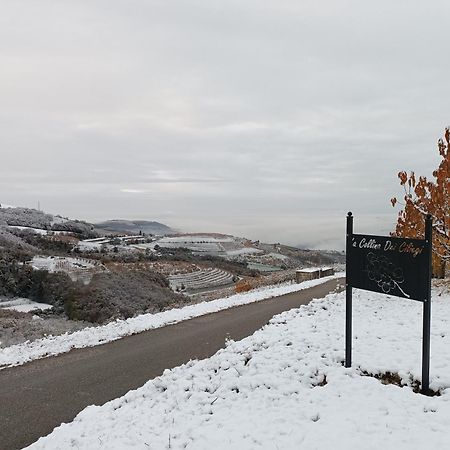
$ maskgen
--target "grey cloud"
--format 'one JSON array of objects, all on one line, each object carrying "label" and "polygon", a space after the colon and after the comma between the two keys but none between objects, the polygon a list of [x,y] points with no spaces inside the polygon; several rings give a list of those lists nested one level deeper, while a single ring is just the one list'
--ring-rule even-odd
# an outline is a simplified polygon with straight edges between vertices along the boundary
[{"label": "grey cloud", "polygon": [[39,198],[44,207],[53,212],[94,220],[117,217],[161,219],[178,228],[223,231],[273,241],[342,247],[342,227],[346,211],[352,208],[367,232],[388,232],[397,215],[388,199],[400,191],[395,173],[404,169],[430,175],[438,160],[435,143],[449,121],[448,110],[450,64],[447,57],[448,1],[371,2],[350,1],[208,1],[176,2],[133,0],[49,1],[4,0],[0,20],[0,155],[0,201],[34,206]]}]

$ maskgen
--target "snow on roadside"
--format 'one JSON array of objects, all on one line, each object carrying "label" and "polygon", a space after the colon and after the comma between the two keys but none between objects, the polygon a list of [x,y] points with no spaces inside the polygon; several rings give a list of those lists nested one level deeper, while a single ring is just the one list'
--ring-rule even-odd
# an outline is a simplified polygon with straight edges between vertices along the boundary
[{"label": "snow on roadside", "polygon": [[126,336],[176,323],[185,320],[207,314],[216,312],[233,307],[259,301],[289,293],[298,291],[318,285],[335,278],[339,278],[344,275],[340,273],[333,276],[305,282],[298,284],[292,284],[286,283],[281,285],[265,287],[248,292],[234,295],[230,297],[191,305],[154,314],[145,314],[125,320],[118,320],[102,326],[87,328],[70,334],[66,333],[58,336],[51,336],[41,339],[0,349],[0,370],[9,367],[23,364],[32,360],[68,352],[72,349],[77,348],[91,347],[113,341]]},{"label": "snow on roadside", "polygon": [[362,371],[373,372],[388,371],[401,374],[406,384],[420,377],[421,327],[421,303],[355,290],[354,299],[354,368],[343,368],[344,349],[345,293],[335,294],[274,317],[268,325],[242,341],[232,342],[209,359],[195,361],[165,372],[142,387],[102,406],[90,406],[80,413],[72,423],[62,425],[30,447],[34,449],[142,449],[267,449],[389,449],[404,450],[428,448],[448,449],[450,410],[450,368],[449,339],[450,295],[439,296],[433,291],[431,388],[441,390],[441,397],[428,397],[413,393],[411,388],[386,385],[371,377],[362,376]]}]

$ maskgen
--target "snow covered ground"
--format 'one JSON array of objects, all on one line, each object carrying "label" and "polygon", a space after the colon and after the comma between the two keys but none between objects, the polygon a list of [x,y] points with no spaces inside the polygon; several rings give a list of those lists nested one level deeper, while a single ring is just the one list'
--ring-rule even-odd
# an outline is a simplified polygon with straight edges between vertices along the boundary
[{"label": "snow covered ground", "polygon": [[[62,425],[30,447],[34,449],[190,449],[362,449],[447,449],[450,436],[450,331],[448,326],[450,314],[450,294],[433,290],[431,389],[440,390],[440,397],[427,397],[413,392],[411,385],[421,377],[421,303],[355,290],[353,311],[354,321],[354,368],[343,368],[344,345],[345,294],[335,294],[274,317],[268,325],[242,341],[228,343],[227,347],[206,360],[194,361],[164,373],[140,388],[102,406],[91,406],[82,411],[72,423]],[[383,384],[373,377],[363,375],[388,372],[399,374],[405,387]]]},{"label": "snow covered ground", "polygon": [[13,300],[3,301],[0,300],[0,308],[8,310],[12,310],[20,312],[29,312],[39,310],[44,311],[53,308],[53,306],[49,304],[35,302],[29,299],[25,298],[17,298]]},{"label": "snow covered ground", "polygon": [[33,232],[35,234],[44,235],[48,235],[48,230],[41,229],[32,227],[20,226],[9,226],[10,229],[14,229],[22,231],[26,230],[29,231]]},{"label": "snow covered ground", "polygon": [[157,242],[164,244],[189,244],[212,243],[230,243],[235,242],[233,238],[229,236],[215,237],[204,235],[206,236],[198,235],[183,235],[177,236],[164,237]]},{"label": "snow covered ground", "polygon": [[204,254],[212,254],[224,256],[239,256],[262,252],[261,250],[243,245],[245,240],[228,236],[187,235],[183,235],[179,236],[165,236],[147,245],[147,248],[155,249],[156,246],[168,249],[185,248],[190,250],[195,253]]},{"label": "snow covered ground", "polygon": [[259,249],[252,247],[245,247],[236,250],[232,250],[226,251],[226,255],[229,256],[235,256],[246,255],[263,253],[263,251]]},{"label": "snow covered ground", "polygon": [[96,267],[96,261],[92,261],[85,259],[79,258],[65,257],[51,256],[47,257],[39,256],[34,256],[30,264],[35,270],[46,270],[53,273],[59,271],[82,270],[92,269]]},{"label": "snow covered ground", "polygon": [[102,326],[86,328],[69,334],[67,333],[57,336],[51,336],[41,339],[0,349],[0,370],[9,367],[23,364],[32,360],[67,352],[74,348],[90,347],[113,341],[129,335],[175,323],[192,318],[230,308],[236,306],[255,302],[289,293],[298,291],[318,285],[334,278],[339,278],[344,275],[340,273],[333,276],[301,283],[286,283],[274,286],[268,286],[225,298],[191,305],[181,308],[168,310],[157,314],[145,314],[125,320],[118,320]]},{"label": "snow covered ground", "polygon": [[77,247],[80,251],[97,251],[101,250],[103,244],[104,245],[108,245],[111,239],[107,238],[95,238],[93,239],[89,239],[83,240],[78,242]]},{"label": "snow covered ground", "polygon": [[104,266],[97,261],[81,258],[50,256],[36,256],[28,263],[36,270],[46,270],[52,273],[57,272],[65,272],[74,281],[80,281],[85,284],[89,284],[94,273],[108,270]]},{"label": "snow covered ground", "polygon": [[37,228],[25,226],[14,226],[12,225],[8,227],[11,229],[16,229],[22,231],[29,231],[35,234],[42,235],[40,236],[49,235],[67,234],[67,232],[61,231],[46,230],[46,229]]}]

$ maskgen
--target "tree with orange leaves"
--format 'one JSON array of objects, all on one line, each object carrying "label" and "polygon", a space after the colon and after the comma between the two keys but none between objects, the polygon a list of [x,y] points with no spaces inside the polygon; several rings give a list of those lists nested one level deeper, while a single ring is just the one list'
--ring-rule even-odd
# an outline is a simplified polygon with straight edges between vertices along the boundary
[{"label": "tree with orange leaves", "polygon": [[[426,214],[431,214],[433,221],[433,276],[443,278],[445,274],[446,262],[450,261],[450,133],[450,129],[446,128],[444,138],[438,140],[438,149],[442,159],[439,166],[433,173],[434,181],[428,181],[426,177],[420,176],[417,180],[414,173],[399,172],[398,176],[405,191],[403,209],[399,212],[397,226],[393,235],[412,238],[423,238],[425,218]],[[398,202],[396,198],[392,198],[391,202],[394,207]]]}]

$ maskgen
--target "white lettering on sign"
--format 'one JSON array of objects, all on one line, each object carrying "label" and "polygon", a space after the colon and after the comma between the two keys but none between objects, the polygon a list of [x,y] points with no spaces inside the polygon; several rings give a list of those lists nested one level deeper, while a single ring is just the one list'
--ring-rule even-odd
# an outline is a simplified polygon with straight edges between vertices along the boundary
[{"label": "white lettering on sign", "polygon": [[399,252],[402,253],[411,253],[414,258],[421,254],[422,254],[423,248],[417,247],[413,245],[415,244],[403,242],[400,246],[399,248]]},{"label": "white lettering on sign", "polygon": [[424,248],[417,246],[410,242],[403,242],[399,245],[391,240],[387,240],[384,244],[380,243],[374,238],[367,239],[363,238],[359,241],[354,238],[352,240],[352,246],[356,248],[374,250],[382,250],[385,252],[397,252],[406,254],[410,254],[414,258],[415,258],[423,253]]},{"label": "white lettering on sign", "polygon": [[377,250],[381,249],[381,244],[380,244],[374,239],[370,239],[367,241],[364,237],[359,243],[359,248]]},{"label": "white lettering on sign", "polygon": [[391,242],[393,241],[387,240],[384,247],[384,251],[395,251],[397,250],[397,246],[396,245]]}]

